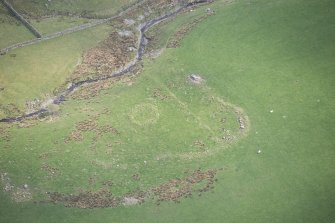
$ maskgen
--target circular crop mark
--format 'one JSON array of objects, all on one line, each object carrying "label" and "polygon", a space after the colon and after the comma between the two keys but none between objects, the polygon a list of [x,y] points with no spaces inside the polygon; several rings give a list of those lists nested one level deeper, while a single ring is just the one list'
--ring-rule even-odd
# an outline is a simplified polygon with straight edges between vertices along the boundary
[{"label": "circular crop mark", "polygon": [[129,115],[132,122],[138,125],[143,126],[144,126],[156,123],[159,118],[159,114],[158,109],[155,105],[148,103],[143,103],[135,106],[130,113],[130,115]]}]

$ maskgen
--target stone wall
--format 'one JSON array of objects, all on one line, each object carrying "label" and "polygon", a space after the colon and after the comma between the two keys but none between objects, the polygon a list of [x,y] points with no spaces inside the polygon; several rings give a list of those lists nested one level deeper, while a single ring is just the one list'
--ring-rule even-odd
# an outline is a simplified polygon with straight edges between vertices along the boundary
[{"label": "stone wall", "polygon": [[0,0],[2,4],[6,7],[11,14],[15,17],[31,32],[38,38],[41,38],[42,36],[35,27],[34,27],[22,16],[5,0]]}]

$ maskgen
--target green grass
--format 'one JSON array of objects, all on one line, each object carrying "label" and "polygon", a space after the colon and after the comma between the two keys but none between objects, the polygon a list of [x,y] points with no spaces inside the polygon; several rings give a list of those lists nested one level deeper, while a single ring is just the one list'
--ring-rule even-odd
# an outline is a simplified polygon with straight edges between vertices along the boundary
[{"label": "green grass", "polygon": [[[16,204],[0,192],[0,220],[6,222],[205,222],[333,222],[334,217],[335,192],[334,136],[335,80],[333,75],[335,68],[333,61],[335,49],[334,38],[335,4],[329,0],[316,1],[308,0],[273,0],[240,1],[228,6],[219,1],[212,6],[217,14],[207,19],[185,38],[181,48],[166,50],[162,56],[152,62],[145,62],[144,71],[131,86],[120,83],[91,100],[75,101],[71,100],[62,105],[62,117],[52,122],[44,122],[28,129],[16,128],[11,129],[12,141],[8,143],[0,142],[0,170],[9,172],[14,182],[19,185],[25,182],[48,191],[58,186],[60,191],[75,191],[82,187],[88,188],[87,177],[96,171],[99,179],[114,178],[116,186],[112,188],[118,194],[137,187],[147,187],[184,174],[184,170],[198,168],[226,167],[224,171],[220,172],[213,192],[184,200],[179,204],[164,202],[159,206],[149,202],[139,206],[89,210],[68,209],[55,205],[39,205],[30,203]],[[217,122],[209,115],[217,109],[205,99],[213,95],[243,108],[250,120],[251,128],[248,136],[229,147],[206,140],[211,149],[223,148],[210,157],[179,162],[173,155],[192,150],[190,143],[194,139],[211,133],[203,124],[217,130]],[[84,120],[96,113],[101,113],[106,106],[110,113],[100,115],[98,121],[100,125],[110,124],[121,131],[120,135],[105,135],[97,140],[97,151],[91,152],[92,133],[85,133],[87,137],[83,142],[74,142],[64,145],[64,139],[78,121]],[[161,114],[155,123],[141,126],[131,121],[130,117],[140,104],[153,104]],[[60,168],[64,174],[49,181],[42,178],[43,172],[39,169],[43,161],[37,157],[43,152],[51,152],[47,162]],[[189,73],[200,73],[206,81],[205,87],[191,86],[185,80]],[[104,154],[105,145],[119,139],[125,144],[115,146],[114,156],[107,158]],[[151,98],[155,87],[171,97],[167,102]],[[111,168],[88,164],[87,160],[92,158],[109,163],[116,159]],[[128,178],[136,171],[141,171],[143,178],[138,186]],[[169,153],[169,158],[160,162],[154,161],[153,155]],[[227,111],[226,115],[232,120],[234,116]],[[260,155],[255,154],[258,149],[263,150]],[[172,81],[176,87],[170,88]],[[144,159],[148,161],[147,165],[143,164]]]},{"label": "green grass", "polygon": [[[110,26],[106,25],[102,25],[97,27],[68,35],[55,39],[11,51],[10,54],[0,57],[0,75],[1,85],[4,89],[0,95],[0,104],[7,104],[14,103],[18,108],[23,108],[26,100],[31,100],[35,98],[39,98],[51,93],[55,89],[64,83],[73,71],[76,64],[80,62],[81,56],[84,51],[96,45],[100,41],[106,38],[110,30]],[[11,54],[17,55],[13,58]]]}]

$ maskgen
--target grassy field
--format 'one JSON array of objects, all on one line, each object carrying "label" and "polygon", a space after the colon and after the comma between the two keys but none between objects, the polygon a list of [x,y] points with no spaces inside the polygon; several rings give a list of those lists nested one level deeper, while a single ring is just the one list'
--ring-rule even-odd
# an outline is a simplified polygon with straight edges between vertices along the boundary
[{"label": "grassy field", "polygon": [[[202,22],[183,40],[180,48],[167,50],[156,60],[144,61],[144,71],[136,78],[126,78],[101,92],[99,96],[83,100],[71,99],[61,105],[60,115],[26,128],[21,124],[10,126],[1,123],[0,160],[0,173],[7,173],[15,187],[28,183],[35,200],[42,200],[46,191],[55,191],[70,193],[97,189],[107,180],[114,182],[108,189],[118,195],[138,189],[145,190],[177,177],[181,178],[194,169],[224,168],[216,174],[218,179],[212,192],[184,199],[179,203],[163,202],[158,206],[151,200],[138,206],[85,210],[47,204],[35,204],[31,201],[20,203],[12,201],[13,196],[0,192],[0,222],[249,222],[333,222],[335,210],[334,118],[335,100],[334,79],[335,33],[335,3],[329,0],[271,0],[245,1],[241,0],[229,5],[220,0],[212,5],[216,13]],[[184,14],[174,22],[162,27],[163,39],[167,40],[175,28],[186,21],[193,14]],[[241,132],[238,127],[236,110],[239,106],[243,110],[242,114],[249,117],[248,131]],[[206,81],[199,85],[191,84],[186,78],[193,73],[200,74]],[[236,137],[231,141],[222,140],[225,133],[223,127]],[[105,127],[112,127],[118,131],[102,132]],[[192,13],[197,14],[205,11],[206,6]],[[133,174],[139,174],[140,180],[132,180]],[[206,146],[198,147],[195,141],[200,141]]]},{"label": "grassy field", "polygon": [[0,98],[0,104],[7,104],[14,103],[18,108],[23,108],[26,100],[31,100],[35,98],[42,98],[51,93],[56,88],[63,84],[70,75],[75,67],[80,61],[84,51],[96,45],[100,41],[106,38],[111,30],[111,27],[107,25],[102,25],[91,29],[82,31],[48,41],[18,49],[12,51],[8,54],[0,58],[0,86],[5,89],[1,91]]}]

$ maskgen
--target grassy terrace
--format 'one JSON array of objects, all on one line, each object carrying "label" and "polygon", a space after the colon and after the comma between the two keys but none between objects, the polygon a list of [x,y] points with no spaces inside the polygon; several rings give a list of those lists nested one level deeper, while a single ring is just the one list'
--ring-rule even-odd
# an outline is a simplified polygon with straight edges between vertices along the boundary
[{"label": "grassy terrace", "polygon": [[[144,68],[140,74],[109,84],[95,97],[81,98],[89,89],[81,89],[59,107],[58,115],[39,122],[29,122],[13,125],[0,123],[0,173],[7,173],[15,193],[0,192],[0,222],[237,222],[312,222],[330,223],[334,220],[335,196],[335,142],[334,138],[335,80],[334,74],[335,38],[335,3],[330,0],[260,0],[254,1],[240,0],[230,4],[220,0],[209,6],[215,10],[215,15],[209,17],[196,26],[182,41],[180,48],[168,48],[155,60],[144,59]],[[16,57],[5,56],[0,59],[0,85],[11,86],[12,92],[0,91],[0,103],[24,103],[25,98],[36,97],[60,85],[66,76],[74,67],[83,50],[108,34],[105,27],[101,26],[89,31],[84,35],[76,34],[15,51]],[[173,179],[183,179],[199,167],[203,170],[222,169],[214,176],[218,179],[210,193],[194,193],[192,197],[181,199],[179,203],[164,201],[158,206],[153,197],[148,198],[144,204],[101,209],[88,209],[66,208],[63,203],[55,204],[39,204],[33,202],[46,199],[46,192],[57,192],[76,195],[82,191],[97,191],[103,187],[118,197],[136,190],[147,191]],[[202,15],[208,6],[179,16],[174,20],[159,27],[157,45],[164,46],[172,39],[175,32],[189,21]],[[15,202],[16,196],[24,184],[28,184],[32,199],[22,202]],[[200,84],[189,83],[188,76],[193,73],[199,74],[205,81]],[[47,73],[42,85],[32,78],[34,73],[40,74]],[[246,129],[242,131],[237,121],[240,116],[248,120]],[[69,45],[66,49],[58,47],[65,41]],[[40,60],[41,52],[45,56]]]}]

